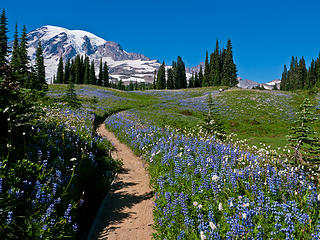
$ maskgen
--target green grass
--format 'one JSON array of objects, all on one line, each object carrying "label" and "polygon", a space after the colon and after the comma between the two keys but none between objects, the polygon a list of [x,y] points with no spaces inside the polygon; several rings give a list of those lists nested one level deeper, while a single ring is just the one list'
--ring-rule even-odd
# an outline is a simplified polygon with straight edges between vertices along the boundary
[{"label": "green grass", "polygon": [[[236,89],[230,89],[221,93],[218,92],[219,87],[211,87],[196,89],[172,90],[159,90],[126,92],[108,88],[93,86],[77,85],[76,89],[82,104],[94,110],[97,116],[103,117],[114,112],[125,110],[132,111],[142,119],[149,121],[158,126],[171,126],[175,128],[185,128],[198,129],[198,125],[203,124],[207,113],[207,95],[212,93],[217,115],[221,121],[227,134],[236,134],[240,140],[246,139],[249,145],[267,145],[273,148],[282,148],[288,144],[286,137],[289,133],[290,128],[293,124],[298,107],[306,96],[310,98],[313,104],[319,108],[314,110],[320,117],[320,95],[314,96],[308,96],[308,91],[300,91],[295,93],[279,91],[267,91]],[[66,85],[49,85],[49,94],[61,96],[66,90]],[[320,122],[314,124],[314,129],[320,133]]]}]

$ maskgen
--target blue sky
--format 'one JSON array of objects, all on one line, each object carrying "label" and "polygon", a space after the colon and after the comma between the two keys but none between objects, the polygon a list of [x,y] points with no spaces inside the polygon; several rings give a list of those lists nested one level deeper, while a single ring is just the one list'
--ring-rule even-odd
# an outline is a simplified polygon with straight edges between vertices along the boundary
[{"label": "blue sky", "polygon": [[20,25],[25,24],[29,31],[45,25],[53,25],[73,29],[79,29],[91,32],[107,40],[118,42],[127,51],[141,53],[153,59],[158,59],[170,64],[180,54],[187,66],[193,66],[204,60],[206,50],[213,51],[216,39],[225,45],[227,39],[231,38],[234,48],[234,59],[238,68],[238,75],[244,78],[260,82],[266,82],[280,77],[284,64],[288,64],[292,55],[300,57],[305,56],[308,65],[312,58],[316,58],[320,50],[320,20],[319,16],[320,2],[307,0],[301,1],[274,0],[264,1],[231,0],[227,1],[187,1],[164,0],[160,1],[109,0],[69,1],[65,0],[47,1],[7,1],[0,3],[6,10],[9,21],[9,31],[13,34],[15,21]]}]

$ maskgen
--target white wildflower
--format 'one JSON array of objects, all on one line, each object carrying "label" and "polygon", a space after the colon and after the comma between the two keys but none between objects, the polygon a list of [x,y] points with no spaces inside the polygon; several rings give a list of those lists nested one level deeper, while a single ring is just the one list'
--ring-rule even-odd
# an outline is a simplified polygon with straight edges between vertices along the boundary
[{"label": "white wildflower", "polygon": [[75,158],[71,158],[70,161],[72,162],[78,160]]},{"label": "white wildflower", "polygon": [[197,206],[198,204],[197,200],[196,202],[195,200],[193,203],[194,206]]},{"label": "white wildflower", "polygon": [[203,231],[200,231],[200,234],[201,240],[205,240],[206,238],[206,237]]},{"label": "white wildflower", "polygon": [[223,206],[222,203],[219,203],[218,207],[219,211],[222,211],[223,210]]},{"label": "white wildflower", "polygon": [[216,230],[217,229],[216,225],[212,222],[209,222],[209,226],[210,226],[212,230]]},{"label": "white wildflower", "polygon": [[215,175],[212,176],[212,181],[214,182],[218,182],[219,178],[219,176]]},{"label": "white wildflower", "polygon": [[319,193],[317,197],[318,201],[320,201],[320,195]]},{"label": "white wildflower", "polygon": [[247,218],[247,214],[245,213],[243,213],[242,216],[245,220]]}]

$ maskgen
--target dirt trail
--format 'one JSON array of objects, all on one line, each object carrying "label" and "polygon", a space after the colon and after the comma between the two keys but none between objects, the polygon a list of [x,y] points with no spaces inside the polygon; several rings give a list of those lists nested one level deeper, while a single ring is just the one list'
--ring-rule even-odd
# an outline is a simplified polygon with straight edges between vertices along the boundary
[{"label": "dirt trail", "polygon": [[111,156],[116,159],[122,159],[123,163],[123,170],[119,173],[106,198],[103,202],[95,221],[95,226],[89,239],[105,239],[144,240],[148,240],[152,238],[152,231],[153,217],[152,213],[153,207],[152,192],[149,186],[149,178],[144,166],[144,162],[138,157],[124,144],[119,141],[114,134],[106,129],[104,124],[101,124],[97,130],[99,134],[111,141],[115,148]]}]

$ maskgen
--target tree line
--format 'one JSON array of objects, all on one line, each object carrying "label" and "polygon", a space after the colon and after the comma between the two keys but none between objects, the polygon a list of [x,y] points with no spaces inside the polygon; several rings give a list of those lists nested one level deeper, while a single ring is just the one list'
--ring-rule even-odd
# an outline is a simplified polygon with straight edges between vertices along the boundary
[{"label": "tree line", "polygon": [[202,86],[228,86],[232,87],[238,85],[237,74],[237,69],[235,64],[233,60],[233,55],[232,44],[230,39],[228,39],[226,48],[220,49],[218,39],[216,42],[216,46],[214,52],[210,54],[210,61],[209,59],[208,52],[206,52],[205,66],[203,79]]},{"label": "tree line", "polygon": [[154,85],[153,83],[155,89],[176,89],[187,88],[188,84],[187,83],[187,79],[186,74],[185,65],[181,57],[179,56],[178,55],[177,60],[172,62],[172,67],[167,70],[167,77],[166,74],[165,63],[164,61],[160,67],[159,66],[158,72],[155,72],[154,83]]},{"label": "tree line", "polygon": [[109,74],[108,66],[106,62],[103,63],[101,58],[99,68],[99,74],[96,78],[95,68],[95,64],[94,60],[90,61],[88,56],[83,57],[78,54],[77,56],[70,61],[70,59],[66,60],[64,65],[62,57],[60,57],[56,76],[54,76],[53,82],[55,83],[66,84],[71,82],[77,84],[89,84],[110,87]]},{"label": "tree line", "polygon": [[226,48],[220,49],[218,39],[216,42],[216,46],[214,52],[210,54],[210,60],[208,52],[206,52],[205,64],[204,69],[204,73],[201,64],[199,72],[193,72],[191,78],[187,82],[186,74],[185,65],[180,56],[178,56],[177,61],[172,63],[172,68],[168,68],[166,73],[165,65],[166,66],[164,61],[159,69],[155,74],[154,81],[154,88],[159,89],[169,89],[192,88],[214,86],[228,86],[232,87],[238,85],[237,74],[237,69],[235,64],[233,60],[233,55],[232,44],[230,39],[228,39]]},{"label": "tree line", "polygon": [[293,56],[288,70],[286,65],[284,65],[284,69],[282,74],[280,86],[280,90],[290,91],[304,89],[311,89],[315,87],[320,87],[320,55],[316,60],[312,59],[311,64],[307,70],[305,60],[303,57],[299,59]]},{"label": "tree line", "polygon": [[[17,24],[16,23],[12,49],[9,48],[8,43],[8,32],[7,23],[8,23],[6,15],[4,8],[0,17],[0,77],[4,77],[9,74],[19,83],[20,87],[31,89],[42,90],[47,90],[47,85],[45,77],[45,67],[44,62],[43,51],[40,40],[36,52],[35,63],[32,67],[28,53],[28,46],[27,31],[25,26],[23,26],[22,32],[20,37],[19,37]],[[9,62],[8,57],[11,51],[11,59]]]}]

